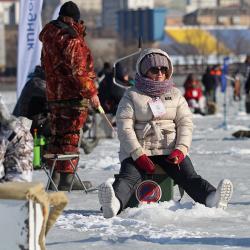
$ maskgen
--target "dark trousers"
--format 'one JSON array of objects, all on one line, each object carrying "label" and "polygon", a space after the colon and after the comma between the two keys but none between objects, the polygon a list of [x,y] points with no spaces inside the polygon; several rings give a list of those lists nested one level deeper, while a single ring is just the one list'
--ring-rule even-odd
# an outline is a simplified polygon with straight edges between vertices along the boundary
[{"label": "dark trousers", "polygon": [[[209,193],[216,191],[215,187],[213,186],[207,181],[197,174],[189,157],[187,156],[181,163],[179,167],[176,165],[166,162],[166,156],[153,156],[149,158],[153,161],[153,162],[161,167],[166,173],[170,177],[174,180],[175,184],[177,184],[184,189],[187,194],[196,202],[204,204]],[[134,193],[137,187],[143,179],[145,173],[137,168],[135,163],[132,158],[128,158],[122,161],[119,174],[115,176],[115,182],[113,183],[113,187],[117,198],[121,201],[122,209],[126,208],[126,206],[131,197]]]}]

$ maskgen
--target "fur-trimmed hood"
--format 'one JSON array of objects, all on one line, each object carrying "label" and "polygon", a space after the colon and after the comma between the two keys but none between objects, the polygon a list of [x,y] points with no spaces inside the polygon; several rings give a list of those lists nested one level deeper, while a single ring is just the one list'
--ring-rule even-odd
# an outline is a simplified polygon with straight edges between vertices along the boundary
[{"label": "fur-trimmed hood", "polygon": [[164,56],[168,59],[169,65],[169,73],[168,71],[169,78],[167,79],[170,79],[173,73],[173,67],[172,62],[168,54],[164,51],[160,49],[154,48],[146,48],[148,49],[143,49],[138,58],[136,64],[136,72],[140,75],[142,75],[140,71],[140,64],[145,57],[146,56],[153,53],[160,54]]}]

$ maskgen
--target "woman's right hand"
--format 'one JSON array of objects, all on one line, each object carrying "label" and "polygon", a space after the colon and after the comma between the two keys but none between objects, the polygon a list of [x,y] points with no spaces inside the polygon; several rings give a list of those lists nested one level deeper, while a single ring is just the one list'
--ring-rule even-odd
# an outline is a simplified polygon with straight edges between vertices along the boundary
[{"label": "woman's right hand", "polygon": [[138,168],[144,171],[149,174],[153,174],[155,170],[155,166],[154,164],[146,154],[141,155],[139,158],[138,157],[135,161],[136,164]]}]

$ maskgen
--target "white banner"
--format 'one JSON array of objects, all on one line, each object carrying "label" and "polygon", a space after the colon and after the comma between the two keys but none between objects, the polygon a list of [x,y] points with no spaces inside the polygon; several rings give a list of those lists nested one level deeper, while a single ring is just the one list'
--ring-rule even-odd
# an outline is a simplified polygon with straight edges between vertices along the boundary
[{"label": "white banner", "polygon": [[60,9],[62,5],[63,4],[59,4],[59,6],[58,4],[54,11],[52,16],[52,20],[56,20],[58,18]]},{"label": "white banner", "polygon": [[27,81],[29,74],[34,71],[35,66],[40,64],[41,51],[42,45],[38,37],[42,27],[41,16],[43,0],[20,0],[20,14],[19,25],[18,48],[18,60],[17,71],[18,69],[17,78],[17,97],[19,97],[24,86]]}]

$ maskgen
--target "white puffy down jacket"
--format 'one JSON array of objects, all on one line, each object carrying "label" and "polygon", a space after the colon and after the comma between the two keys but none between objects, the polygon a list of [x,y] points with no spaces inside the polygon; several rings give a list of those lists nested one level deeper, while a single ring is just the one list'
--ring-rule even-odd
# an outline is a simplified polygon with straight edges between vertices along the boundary
[{"label": "white puffy down jacket", "polygon": [[121,162],[122,161],[130,156],[135,160],[144,153],[149,156],[158,155],[169,155],[173,149],[179,149],[186,155],[191,144],[192,138],[193,123],[192,122],[192,114],[185,99],[177,88],[173,87],[171,90],[160,97],[165,107],[166,111],[165,115],[159,118],[154,118],[153,114],[148,103],[152,98],[142,93],[134,87],[130,87],[125,93],[119,104],[116,116],[117,121],[118,137],[120,141],[120,148],[119,157]]}]

